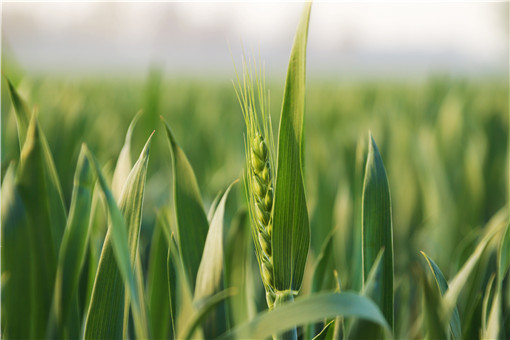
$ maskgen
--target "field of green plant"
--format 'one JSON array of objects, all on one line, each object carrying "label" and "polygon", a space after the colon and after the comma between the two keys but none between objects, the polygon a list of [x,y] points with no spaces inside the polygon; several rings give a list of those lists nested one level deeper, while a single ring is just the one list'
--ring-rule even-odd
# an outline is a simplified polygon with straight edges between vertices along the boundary
[{"label": "field of green plant", "polygon": [[133,79],[68,78],[25,74],[13,61],[2,58],[1,119],[1,336],[7,339],[44,338],[125,338],[184,339],[194,338],[357,339],[389,338],[404,339],[510,339],[509,92],[508,77],[471,79],[436,75],[425,81],[345,81],[341,79],[305,80],[306,50],[309,9],[306,5],[296,35],[285,80],[262,74],[259,60],[242,59],[231,82],[165,77],[163,71],[154,67],[144,81]]}]

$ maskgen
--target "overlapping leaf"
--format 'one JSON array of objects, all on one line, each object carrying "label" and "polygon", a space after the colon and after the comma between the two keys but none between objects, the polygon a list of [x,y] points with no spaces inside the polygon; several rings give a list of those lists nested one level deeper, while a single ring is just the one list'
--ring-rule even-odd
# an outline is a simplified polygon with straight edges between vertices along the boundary
[{"label": "overlapping leaf", "polygon": [[179,249],[186,273],[188,283],[193,291],[195,286],[196,278],[202,255],[208,230],[208,223],[197,182],[192,168],[185,154],[177,143],[169,126],[165,123],[167,135],[171,150],[173,169],[173,183],[175,212],[177,223],[177,238]]},{"label": "overlapping leaf", "polygon": [[60,329],[65,325],[71,312],[71,303],[77,303],[77,298],[76,294],[80,272],[83,264],[86,252],[89,234],[89,224],[93,192],[94,184],[94,177],[93,168],[87,148],[83,145],[79,156],[74,179],[74,186],[72,196],[69,216],[63,238],[61,247],[59,253],[57,270],[53,300],[52,319]]},{"label": "overlapping leaf", "polygon": [[370,299],[351,293],[319,293],[297,299],[296,298],[295,302],[283,305],[270,311],[261,313],[251,320],[246,323],[234,328],[219,338],[222,340],[230,339],[253,338],[262,339],[288,330],[294,327],[304,324],[341,315],[347,317],[351,316],[363,318],[377,323],[383,326],[388,333],[390,328],[378,307]]},{"label": "overlapping leaf", "polygon": [[124,320],[125,284],[131,297],[134,323],[137,336],[142,337],[147,337],[147,324],[143,315],[141,297],[135,279],[133,268],[137,249],[147,168],[151,138],[149,138],[138,160],[129,174],[120,202],[120,210],[119,210],[96,161],[95,168],[108,205],[111,221],[101,255],[85,327],[85,338],[118,338],[124,335]]},{"label": "overlapping leaf", "polygon": [[[224,230],[223,224],[224,224],[225,205],[230,191],[235,182],[234,181],[227,189],[219,203],[212,219],[205,244],[201,262],[198,270],[194,295],[194,300],[198,301],[218,293],[224,289],[224,244],[223,240]],[[217,336],[226,331],[227,327],[226,307],[224,303],[220,303],[218,307],[205,318],[204,332],[205,338],[212,338]]]}]

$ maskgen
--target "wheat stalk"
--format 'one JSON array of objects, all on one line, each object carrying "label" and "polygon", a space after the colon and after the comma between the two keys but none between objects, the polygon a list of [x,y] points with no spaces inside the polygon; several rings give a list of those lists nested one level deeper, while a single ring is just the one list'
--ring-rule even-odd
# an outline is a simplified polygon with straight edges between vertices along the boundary
[{"label": "wheat stalk", "polygon": [[[267,99],[270,95],[265,89],[264,69],[257,67],[256,63],[247,62],[243,59],[243,73],[242,81],[237,73],[237,81],[236,93],[241,106],[247,130],[245,138],[246,163],[245,184],[248,197],[252,228],[252,233],[261,275],[266,292],[266,298],[269,308],[273,308],[276,290],[274,284],[272,250],[271,242],[273,221],[272,222],[273,199],[274,190],[273,179],[273,156],[274,144]],[[256,69],[255,78],[253,78],[253,69]],[[262,124],[258,123],[260,117]],[[256,91],[253,84],[255,81]]]}]

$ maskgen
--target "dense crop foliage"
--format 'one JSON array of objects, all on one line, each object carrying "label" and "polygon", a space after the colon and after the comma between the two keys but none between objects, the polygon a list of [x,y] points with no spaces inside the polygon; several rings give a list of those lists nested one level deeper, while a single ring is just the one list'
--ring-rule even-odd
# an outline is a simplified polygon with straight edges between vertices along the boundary
[{"label": "dense crop foliage", "polygon": [[163,79],[158,69],[151,72],[146,82],[96,79],[74,80],[45,77],[25,77],[9,63],[3,65],[1,147],[2,296],[1,333],[5,338],[244,338],[419,338],[510,338],[510,238],[508,204],[508,84],[492,78],[475,82],[436,76],[423,83],[367,82],[352,83],[306,77],[306,46],[309,9],[306,5],[295,39],[286,79],[266,78],[257,65],[243,59],[242,73],[232,75],[235,85],[185,79]]}]

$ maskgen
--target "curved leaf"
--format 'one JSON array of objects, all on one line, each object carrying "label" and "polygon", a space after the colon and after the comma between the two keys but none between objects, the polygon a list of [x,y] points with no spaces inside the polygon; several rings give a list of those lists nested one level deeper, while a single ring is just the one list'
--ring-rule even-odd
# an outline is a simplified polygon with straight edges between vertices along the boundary
[{"label": "curved leaf", "polygon": [[187,327],[184,330],[177,338],[180,339],[190,339],[197,328],[212,309],[222,302],[227,298],[235,293],[235,288],[230,288],[213,295],[200,300],[196,303],[197,307],[197,311],[191,317],[189,322]]},{"label": "curved leaf", "polygon": [[219,338],[220,340],[233,339],[240,339],[244,338],[259,339],[265,338],[275,334],[281,333],[297,326],[316,321],[337,316],[350,316],[363,318],[377,323],[381,325],[390,333],[390,328],[378,307],[369,299],[353,293],[345,292],[347,293],[320,293],[297,299],[292,303],[286,304],[272,310],[260,313],[255,318],[244,324],[231,330]]},{"label": "curved leaf", "polygon": [[333,340],[334,338],[335,324],[335,320],[332,320],[324,326],[324,327],[320,333],[316,335],[313,339],[314,340]]},{"label": "curved leaf", "polygon": [[[444,276],[439,268],[431,258],[422,251],[421,253],[425,258],[429,266],[441,295],[444,295],[448,288],[448,284]],[[456,339],[460,339],[462,335],[461,328],[461,324],[459,315],[457,307],[455,306],[452,317],[449,321],[450,329],[455,340]]]},{"label": "curved leaf", "polygon": [[444,295],[445,312],[445,316],[449,319],[454,311],[457,301],[461,291],[467,284],[473,270],[480,260],[491,239],[506,226],[506,220],[499,220],[507,215],[505,211],[501,211],[495,215],[486,228],[487,231],[481,241],[479,242],[474,251],[454,277],[450,282],[449,287]]},{"label": "curved leaf", "polygon": [[7,80],[8,87],[7,85],[8,90],[15,112],[18,134],[20,149],[21,150],[25,141],[30,119],[31,119],[31,113],[28,105],[22,97],[18,93],[9,79],[5,76],[3,77]]},{"label": "curved leaf", "polygon": [[424,312],[424,325],[426,325],[425,334],[425,339],[449,339],[446,321],[443,317],[443,313],[441,296],[439,292],[431,286],[431,283],[424,276],[422,282],[424,292],[422,301]]}]

